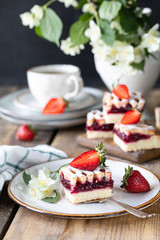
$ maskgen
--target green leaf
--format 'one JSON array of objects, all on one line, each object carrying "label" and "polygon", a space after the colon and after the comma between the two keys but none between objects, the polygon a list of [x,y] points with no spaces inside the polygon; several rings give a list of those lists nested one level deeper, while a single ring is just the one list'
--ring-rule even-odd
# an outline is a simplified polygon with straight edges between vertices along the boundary
[{"label": "green leaf", "polygon": [[110,21],[115,18],[118,14],[119,10],[121,9],[122,5],[120,2],[112,2],[104,1],[101,5],[99,9],[99,14],[100,18],[105,19],[109,21]]},{"label": "green leaf", "polygon": [[136,69],[139,70],[144,71],[145,61],[146,60],[143,60],[139,63],[132,63],[131,66]]},{"label": "green leaf", "polygon": [[120,0],[120,1],[124,7],[125,6],[128,4],[126,4],[126,0]]},{"label": "green leaf", "polygon": [[124,8],[121,8],[119,16],[120,16],[120,22],[123,29],[127,32],[132,32],[137,30],[139,25],[136,17],[133,12],[128,9]]},{"label": "green leaf", "polygon": [[88,21],[94,18],[94,16],[89,13],[85,13],[81,15],[79,19],[79,20],[84,21]]},{"label": "green leaf", "polygon": [[110,24],[107,20],[104,20],[100,19],[100,26],[102,34],[102,38],[107,45],[111,45],[115,40],[115,30],[113,29],[111,29]]},{"label": "green leaf", "polygon": [[73,24],[72,25],[70,29],[70,37],[73,44],[73,46],[78,46],[82,44],[86,44],[89,40],[89,38],[84,35],[85,30],[89,27],[89,21],[85,21],[79,20]]},{"label": "green leaf", "polygon": [[124,41],[130,44],[137,45],[139,45],[141,41],[141,37],[136,33],[132,33],[128,34],[124,35],[126,34],[119,34],[117,31],[116,35],[116,39],[120,41]]},{"label": "green leaf", "polygon": [[24,182],[28,185],[30,180],[31,180],[31,175],[27,174],[26,173],[24,170],[23,174],[23,178]]},{"label": "green leaf", "polygon": [[57,195],[54,197],[47,197],[41,200],[49,203],[56,203],[58,201],[59,197],[59,195],[56,190],[52,191]]},{"label": "green leaf", "polygon": [[55,43],[59,46],[59,39],[61,35],[63,26],[62,22],[58,15],[50,8],[46,8],[44,12],[44,16],[40,22],[40,31],[43,37],[47,40]]},{"label": "green leaf", "polygon": [[87,0],[80,0],[78,3],[78,4],[76,8],[76,9],[80,9],[84,6],[83,5],[87,3]]},{"label": "green leaf", "polygon": [[44,37],[41,32],[40,26],[36,26],[35,28],[35,32],[39,37],[44,38]]}]

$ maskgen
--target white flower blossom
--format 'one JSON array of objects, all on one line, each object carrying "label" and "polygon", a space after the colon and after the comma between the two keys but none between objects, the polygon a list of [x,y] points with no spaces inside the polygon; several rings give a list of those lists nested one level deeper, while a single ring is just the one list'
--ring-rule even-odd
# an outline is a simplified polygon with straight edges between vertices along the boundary
[{"label": "white flower blossom", "polygon": [[42,7],[38,5],[34,5],[31,9],[31,13],[33,14],[34,18],[38,19],[36,20],[41,20],[43,16],[43,8]]},{"label": "white flower blossom", "polygon": [[134,62],[136,63],[140,63],[143,59],[144,61],[145,56],[144,51],[144,49],[140,47],[135,47],[134,50]]},{"label": "white flower blossom", "polygon": [[122,73],[127,75],[130,76],[136,73],[138,71],[130,65],[125,63],[126,62],[120,62],[116,64],[118,65],[117,66],[121,69]]},{"label": "white flower blossom", "polygon": [[99,58],[102,60],[106,60],[108,55],[110,52],[111,47],[105,44],[105,42],[101,39],[99,39],[95,42],[91,42],[92,48],[92,53],[96,55],[98,59]]},{"label": "white flower blossom", "polygon": [[92,3],[91,2],[89,3],[84,4],[84,6],[82,8],[82,12],[86,13],[87,12],[92,13],[90,14],[94,14],[96,9],[96,6]]},{"label": "white flower blossom", "polygon": [[126,44],[117,46],[117,52],[116,57],[117,61],[122,62],[130,63],[131,62],[134,60],[134,49],[132,45],[126,45],[128,44],[124,45]]},{"label": "white flower blossom", "polygon": [[59,182],[59,178],[58,178],[55,180],[53,180],[50,176],[50,170],[47,168],[43,168],[42,170],[38,170],[38,177],[36,177],[33,175],[31,175],[31,180],[29,182],[29,194],[33,197],[40,200],[47,197],[54,197],[55,195],[53,191],[57,188]]},{"label": "white flower blossom", "polygon": [[21,13],[20,17],[22,21],[22,24],[25,26],[29,26],[30,30],[31,29],[35,26],[35,21],[32,14],[30,12],[26,12],[22,14]]},{"label": "white flower blossom", "polygon": [[151,53],[158,51],[160,48],[160,32],[158,31],[159,25],[160,24],[157,24],[155,25],[150,29],[148,33],[144,34],[142,37],[141,47],[146,48],[147,48],[148,52]]},{"label": "white flower blossom", "polygon": [[86,36],[93,42],[97,41],[101,36],[101,31],[98,25],[92,20],[91,20],[89,24],[89,28],[85,31],[85,36]]},{"label": "white flower blossom", "polygon": [[78,4],[76,0],[57,0],[60,2],[64,3],[65,7],[67,8],[71,6],[76,7]]},{"label": "white flower blossom", "polygon": [[71,40],[69,37],[65,40],[62,40],[61,42],[60,49],[67,55],[76,56],[74,55],[80,54],[80,51],[84,49],[84,45],[82,44],[78,46],[74,46],[73,48]]}]

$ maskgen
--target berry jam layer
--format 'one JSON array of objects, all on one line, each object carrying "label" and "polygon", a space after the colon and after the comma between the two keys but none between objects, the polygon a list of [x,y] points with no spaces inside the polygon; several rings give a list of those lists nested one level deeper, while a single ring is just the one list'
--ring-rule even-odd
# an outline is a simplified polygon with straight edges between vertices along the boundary
[{"label": "berry jam layer", "polygon": [[67,189],[71,191],[71,193],[75,193],[91,191],[97,189],[109,188],[112,189],[113,187],[113,182],[115,181],[111,180],[107,181],[105,177],[100,181],[96,180],[91,183],[87,181],[83,184],[77,181],[76,185],[74,186],[75,187],[71,186],[70,181],[69,181],[65,179],[63,174],[61,172],[61,182],[63,186]]},{"label": "berry jam layer", "polygon": [[[106,113],[108,114],[112,114],[110,113],[117,114],[126,113],[128,111],[132,109],[132,107],[129,103],[126,107],[117,108],[116,106],[112,106],[112,108]],[[143,109],[136,109],[140,112],[143,112]]]},{"label": "berry jam layer", "polygon": [[114,124],[109,124],[99,125],[95,120],[94,123],[90,126],[86,126],[86,130],[101,131],[112,131],[114,126]]},{"label": "berry jam layer", "polygon": [[112,106],[112,108],[107,112],[108,114],[111,113],[117,114],[121,113],[125,113],[130,110],[131,110],[131,105],[129,104],[125,107],[117,108],[116,106]]},{"label": "berry jam layer", "polygon": [[121,139],[126,143],[135,142],[139,140],[146,139],[148,139],[152,136],[148,135],[142,134],[139,133],[126,135],[125,133],[120,132],[120,130],[118,129],[114,129],[114,133],[116,133],[120,139]]}]

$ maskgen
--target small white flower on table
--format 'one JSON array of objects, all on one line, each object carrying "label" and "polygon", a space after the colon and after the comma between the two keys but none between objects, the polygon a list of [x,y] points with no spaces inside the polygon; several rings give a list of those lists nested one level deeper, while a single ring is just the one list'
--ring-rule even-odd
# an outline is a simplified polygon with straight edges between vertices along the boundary
[{"label": "small white flower on table", "polygon": [[89,3],[84,4],[83,9],[82,7],[82,12],[86,13],[87,12],[92,13],[90,14],[95,14],[96,6],[92,3],[91,2]]},{"label": "small white flower on table", "polygon": [[29,182],[29,193],[31,196],[36,198],[40,200],[45,198],[48,197],[55,197],[55,193],[53,192],[58,186],[59,181],[59,177],[55,178],[57,179],[55,180],[50,177],[50,170],[47,168],[43,168],[42,170],[38,170],[38,177],[36,177],[33,175],[31,175],[31,180]]}]

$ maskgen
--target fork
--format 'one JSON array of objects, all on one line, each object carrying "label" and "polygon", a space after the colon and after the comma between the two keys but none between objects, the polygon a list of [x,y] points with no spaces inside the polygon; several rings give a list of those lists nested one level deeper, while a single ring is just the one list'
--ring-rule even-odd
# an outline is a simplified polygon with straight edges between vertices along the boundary
[{"label": "fork", "polygon": [[156,215],[155,213],[149,214],[139,210],[134,207],[130,206],[130,205],[120,202],[112,198],[108,198],[106,199],[100,200],[96,200],[85,202],[83,203],[97,202],[102,203],[107,201],[112,202],[120,206],[128,212],[140,218],[146,218],[151,217]]}]

